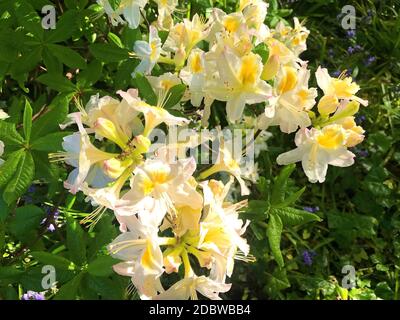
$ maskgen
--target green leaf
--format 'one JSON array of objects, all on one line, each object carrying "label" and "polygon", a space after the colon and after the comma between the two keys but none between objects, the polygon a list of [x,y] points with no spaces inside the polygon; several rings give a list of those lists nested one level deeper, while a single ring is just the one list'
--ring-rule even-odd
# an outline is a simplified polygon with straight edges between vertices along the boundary
[{"label": "green leaf", "polygon": [[310,213],[306,211],[296,209],[294,208],[289,207],[285,208],[271,208],[270,211],[271,216],[276,215],[278,215],[285,226],[293,226],[313,221],[321,221],[320,217],[312,213]]},{"label": "green leaf", "polygon": [[41,19],[35,10],[29,2],[24,0],[17,0],[14,4],[14,11],[17,18],[19,24],[23,26],[26,32],[31,34],[38,39],[42,39],[44,30],[41,24]]},{"label": "green leaf", "polygon": [[12,177],[13,176],[15,172],[19,162],[25,151],[22,149],[19,150],[14,152],[10,154],[7,160],[7,161],[0,166],[0,188],[3,188]]},{"label": "green leaf", "polygon": [[113,10],[116,11],[118,9],[121,2],[121,0],[109,0],[109,3]]},{"label": "green leaf", "polygon": [[57,57],[60,61],[66,65],[71,68],[75,68],[82,69],[86,68],[86,62],[78,53],[66,46],[62,46],[57,44],[48,44],[47,46],[52,54]]},{"label": "green leaf", "polygon": [[20,207],[16,209],[15,214],[9,225],[10,231],[19,239],[23,241],[28,240],[32,240],[32,237],[34,237],[36,228],[39,228],[41,222],[45,215],[44,211],[40,208],[34,205],[25,205],[27,206]]},{"label": "green leaf", "polygon": [[83,272],[82,272],[77,275],[71,280],[62,286],[57,293],[54,299],[57,300],[75,300],[77,296],[79,287],[81,283],[81,280],[84,274]]},{"label": "green leaf", "polygon": [[103,67],[101,62],[97,60],[93,60],[87,67],[86,69],[79,73],[77,77],[78,79],[78,86],[81,87],[90,87],[94,84],[100,79],[102,75],[102,71]]},{"label": "green leaf", "polygon": [[139,96],[149,104],[154,106],[157,105],[157,96],[154,91],[151,85],[147,79],[146,77],[139,73],[135,74],[134,82],[139,91]]},{"label": "green leaf", "polygon": [[52,74],[48,73],[40,76],[36,80],[43,84],[56,91],[67,93],[71,93],[76,91],[77,89],[75,85],[73,83],[63,76],[58,74]]},{"label": "green leaf", "polygon": [[277,204],[274,205],[275,208],[283,208],[293,204],[294,203],[299,199],[306,189],[306,187],[303,187],[303,188],[291,194],[285,199],[281,203]]},{"label": "green leaf", "polygon": [[71,217],[67,217],[67,236],[66,243],[68,250],[70,259],[78,265],[81,266],[86,262],[86,246],[85,235],[81,227],[77,221]]},{"label": "green leaf", "polygon": [[15,124],[6,122],[7,121],[0,121],[0,140],[1,140],[7,145],[22,145],[24,144],[24,140],[22,136],[17,132],[15,128]]},{"label": "green leaf", "polygon": [[65,270],[73,270],[75,266],[74,263],[63,257],[53,254],[46,252],[40,251],[35,251],[30,253],[33,257],[41,263],[45,265],[51,265],[55,267],[57,269],[59,268]]},{"label": "green leaf", "polygon": [[280,173],[276,179],[274,184],[273,186],[271,198],[271,204],[274,205],[281,203],[284,199],[286,188],[287,182],[289,177],[296,167],[295,164],[291,164],[282,169]]},{"label": "green leaf", "polygon": [[165,103],[164,107],[165,109],[169,109],[173,107],[178,104],[181,100],[186,90],[186,85],[182,84],[178,84],[173,87],[168,91],[167,96],[169,96],[168,100]]},{"label": "green leaf", "polygon": [[33,122],[32,129],[31,140],[35,142],[37,138],[41,138],[54,131],[59,131],[59,124],[63,122],[68,114],[69,108],[69,96],[59,95],[52,101],[47,112],[43,115]]},{"label": "green leaf", "polygon": [[89,49],[92,54],[99,60],[107,63],[114,62],[120,62],[129,58],[129,54],[127,49],[124,49],[114,45],[109,44],[95,43],[97,44],[93,44],[89,45]]},{"label": "green leaf", "polygon": [[71,134],[71,132],[55,132],[47,135],[41,138],[39,138],[32,143],[31,148],[35,150],[49,152],[53,152],[58,151],[62,149],[62,144],[63,138],[69,134]]},{"label": "green leaf", "polygon": [[110,256],[100,256],[89,264],[87,269],[89,273],[90,274],[94,276],[99,276],[104,277],[113,274],[113,271],[112,266],[119,262],[121,262],[120,261]]},{"label": "green leaf", "polygon": [[75,10],[70,9],[63,14],[58,20],[56,25],[56,29],[52,30],[47,30],[45,36],[46,34],[46,43],[55,43],[65,41],[69,39],[78,28],[78,17],[81,11]]},{"label": "green leaf", "polygon": [[26,141],[26,143],[29,143],[30,139],[32,124],[32,108],[28,100],[25,100],[25,106],[23,118],[23,128]]},{"label": "green leaf", "polygon": [[281,237],[283,226],[282,222],[279,216],[277,215],[270,215],[270,218],[268,223],[267,234],[268,239],[272,254],[277,263],[278,263],[279,267],[283,267],[284,263],[282,255],[280,248]]},{"label": "green leaf", "polygon": [[23,152],[18,164],[16,173],[11,179],[5,189],[3,194],[3,198],[6,202],[6,203],[10,204],[19,198],[28,188],[30,186],[34,176],[35,167],[33,158],[30,152]]},{"label": "green leaf", "polygon": [[23,273],[23,271],[19,269],[18,270],[16,266],[0,266],[0,279],[12,279],[17,280]]},{"label": "green leaf", "polygon": [[11,67],[10,72],[13,78],[19,80],[26,80],[27,73],[29,72],[37,66],[41,59],[42,51],[42,46],[35,46],[31,51],[25,52],[19,57],[15,60]]}]

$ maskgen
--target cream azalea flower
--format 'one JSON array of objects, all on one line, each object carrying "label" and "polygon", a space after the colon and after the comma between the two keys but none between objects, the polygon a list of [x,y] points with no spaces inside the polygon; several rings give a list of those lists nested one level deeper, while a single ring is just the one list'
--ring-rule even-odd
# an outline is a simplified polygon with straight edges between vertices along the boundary
[{"label": "cream azalea flower", "polygon": [[190,298],[192,300],[198,300],[197,292],[208,298],[212,300],[222,300],[219,296],[220,293],[224,293],[230,290],[232,284],[227,284],[215,281],[207,277],[203,276],[197,276],[193,274],[192,276],[184,278],[176,283],[170,288],[164,292],[154,297],[154,300],[186,300]]},{"label": "cream azalea flower", "polygon": [[206,83],[205,60],[205,52],[200,49],[196,48],[190,54],[188,59],[187,66],[183,68],[180,72],[179,76],[186,85],[188,86],[190,94],[191,104],[196,107],[199,107],[205,94],[206,94],[204,90]]},{"label": "cream azalea flower", "polygon": [[353,165],[355,155],[351,152],[347,150],[346,146],[348,135],[345,129],[341,125],[333,124],[325,127],[320,130],[314,128],[310,129],[305,128],[298,131],[296,135],[295,141],[297,148],[288,152],[279,155],[276,162],[281,165],[285,165],[301,161],[303,169],[310,182],[324,182],[327,171],[329,165],[341,167],[347,167]]},{"label": "cream azalea flower", "polygon": [[[0,110],[0,120],[3,120],[9,118],[8,114],[1,109]],[[5,148],[3,141],[0,140],[0,157],[3,155],[4,151],[4,146]],[[2,165],[4,162],[4,160],[0,158],[0,165]]]},{"label": "cream azalea flower", "polygon": [[122,215],[132,215],[142,210],[148,212],[152,215],[151,219],[157,227],[161,223],[166,213],[173,218],[176,216],[176,206],[183,205],[187,205],[194,209],[202,207],[202,198],[190,181],[192,175],[196,167],[193,157],[185,160],[180,160],[175,164],[170,165],[159,160],[148,159],[143,165],[136,168],[131,183],[131,190],[126,193],[121,199],[120,205],[116,209],[117,214]]},{"label": "cream azalea flower", "polygon": [[360,98],[355,95],[359,90],[361,88],[354,82],[352,82],[352,77],[346,77],[332,78],[329,74],[327,69],[319,67],[316,72],[316,76],[318,85],[323,91],[325,95],[329,96],[333,96],[339,99],[343,99],[352,100],[356,101],[365,106],[368,106],[368,101]]},{"label": "cream azalea flower", "polygon": [[213,99],[227,102],[226,107],[227,117],[230,122],[234,122],[241,119],[244,108],[246,104],[252,104],[264,102],[271,98],[272,90],[270,86],[260,78],[263,67],[260,56],[250,53],[242,57],[238,57],[228,48],[225,49],[216,62],[218,72],[216,73],[210,70],[213,74],[212,78],[207,83],[206,90]]},{"label": "cream azalea flower", "polygon": [[304,65],[300,70],[287,66],[286,66],[281,69],[276,78],[276,86],[274,89],[276,96],[276,98],[270,100],[270,106],[266,106],[265,113],[260,117],[265,117],[271,120],[265,119],[267,125],[279,125],[282,132],[289,133],[295,132],[299,127],[304,128],[311,125],[311,121],[307,112],[315,105],[315,99],[317,96],[317,88],[308,88],[308,84],[310,76],[310,72]]},{"label": "cream azalea flower", "polygon": [[161,50],[161,40],[158,35],[158,30],[154,26],[150,26],[149,31],[149,40],[148,42],[140,40],[135,42],[134,46],[134,50],[136,54],[141,60],[140,64],[136,67],[135,72],[140,72],[146,74],[150,74],[153,68],[157,62],[160,56]]},{"label": "cream azalea flower", "polygon": [[110,254],[115,258],[120,259],[125,261],[114,266],[114,270],[121,275],[131,276],[132,282],[138,290],[141,298],[146,299],[156,296],[158,292],[164,291],[161,285],[159,278],[164,273],[163,264],[163,255],[160,246],[176,240],[175,239],[163,238],[158,237],[158,228],[151,225],[146,225],[142,223],[134,217],[125,217],[124,222],[128,226],[128,231],[123,233],[116,238],[108,247]]},{"label": "cream azalea flower", "polygon": [[[149,0],[122,0],[116,10],[112,8],[108,0],[97,0],[97,3],[104,8],[104,10],[109,17],[113,26],[127,22],[130,28],[135,29],[138,27],[141,20],[141,15],[140,10],[144,8]],[[121,14],[124,17],[125,21],[121,18]]]},{"label": "cream azalea flower", "polygon": [[169,30],[172,28],[173,24],[172,14],[175,10],[178,4],[178,0],[155,0],[158,6],[158,13],[157,24],[160,29],[165,30]]}]

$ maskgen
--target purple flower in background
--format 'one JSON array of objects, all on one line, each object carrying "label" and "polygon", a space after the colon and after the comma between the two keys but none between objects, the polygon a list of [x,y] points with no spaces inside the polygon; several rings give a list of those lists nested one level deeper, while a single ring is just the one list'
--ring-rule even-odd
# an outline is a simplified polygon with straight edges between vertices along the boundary
[{"label": "purple flower in background", "polygon": [[37,190],[36,189],[35,185],[32,184],[28,189],[27,193],[28,192],[29,193],[33,193]]},{"label": "purple flower in background", "polygon": [[27,293],[23,294],[21,298],[21,300],[45,300],[45,298],[44,294],[29,290]]},{"label": "purple flower in background", "polygon": [[317,206],[315,207],[307,206],[302,208],[304,209],[302,210],[308,211],[306,212],[314,213],[318,211],[319,211],[319,207]]},{"label": "purple flower in background", "polygon": [[332,71],[332,76],[336,78],[340,76],[341,72],[342,71],[338,70],[333,72]]},{"label": "purple flower in background", "polygon": [[356,31],[355,29],[351,29],[346,32],[346,36],[349,38],[353,38],[356,37]]},{"label": "purple flower in background", "polygon": [[366,119],[365,115],[359,115],[355,117],[355,121],[357,125],[359,125],[363,123]]},{"label": "purple flower in background", "polygon": [[48,225],[47,230],[50,232],[54,232],[56,228],[56,223],[60,213],[58,209],[56,209],[53,213],[51,208],[47,206],[46,206],[45,210],[48,216],[53,216],[51,217],[44,218],[41,222],[41,225],[45,224],[48,218],[52,219]]},{"label": "purple flower in background", "polygon": [[365,62],[365,66],[369,66],[370,65],[374,62],[376,61],[376,57],[374,56],[368,56],[368,57]]},{"label": "purple flower in background", "polygon": [[348,76],[348,77],[352,75],[353,70],[350,68],[346,71],[346,76]]},{"label": "purple flower in background", "polygon": [[334,51],[331,47],[328,51],[328,56],[331,58],[335,57],[334,56]]},{"label": "purple flower in background", "polygon": [[304,250],[302,254],[304,264],[308,266],[311,266],[313,263],[313,259],[316,255],[316,253],[314,251]]},{"label": "purple flower in background", "polygon": [[350,45],[347,49],[347,51],[349,54],[353,54],[355,51],[355,49],[351,46]]}]

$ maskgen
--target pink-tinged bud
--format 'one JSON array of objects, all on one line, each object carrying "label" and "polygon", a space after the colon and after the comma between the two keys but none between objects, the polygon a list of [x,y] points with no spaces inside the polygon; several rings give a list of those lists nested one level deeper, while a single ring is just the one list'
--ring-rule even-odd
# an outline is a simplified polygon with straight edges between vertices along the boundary
[{"label": "pink-tinged bud", "polygon": [[116,179],[121,176],[122,173],[131,165],[133,161],[131,159],[127,159],[122,161],[118,159],[114,158],[106,160],[103,163],[103,169],[104,171],[107,175],[108,176],[113,179]]}]

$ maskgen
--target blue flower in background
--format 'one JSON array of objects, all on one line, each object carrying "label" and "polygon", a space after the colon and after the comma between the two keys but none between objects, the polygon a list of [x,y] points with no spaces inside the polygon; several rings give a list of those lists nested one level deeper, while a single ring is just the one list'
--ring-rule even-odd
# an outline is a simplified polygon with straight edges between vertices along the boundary
[{"label": "blue flower in background", "polygon": [[302,210],[308,211],[306,212],[314,213],[318,211],[319,211],[319,207],[317,206],[315,207],[307,206],[302,208],[304,209]]},{"label": "blue flower in background", "polygon": [[346,32],[346,36],[349,38],[355,38],[356,36],[356,31],[355,29],[351,29]]},{"label": "blue flower in background", "polygon": [[308,266],[311,266],[313,263],[313,259],[316,255],[315,251],[305,250],[304,250],[302,254],[304,264]]},{"label": "blue flower in background", "polygon": [[45,298],[44,294],[29,290],[27,293],[23,294],[21,298],[21,300],[45,300]]},{"label": "blue flower in background", "polygon": [[374,62],[376,61],[376,57],[374,56],[370,56],[366,59],[365,64],[365,66],[369,66],[370,65]]}]

